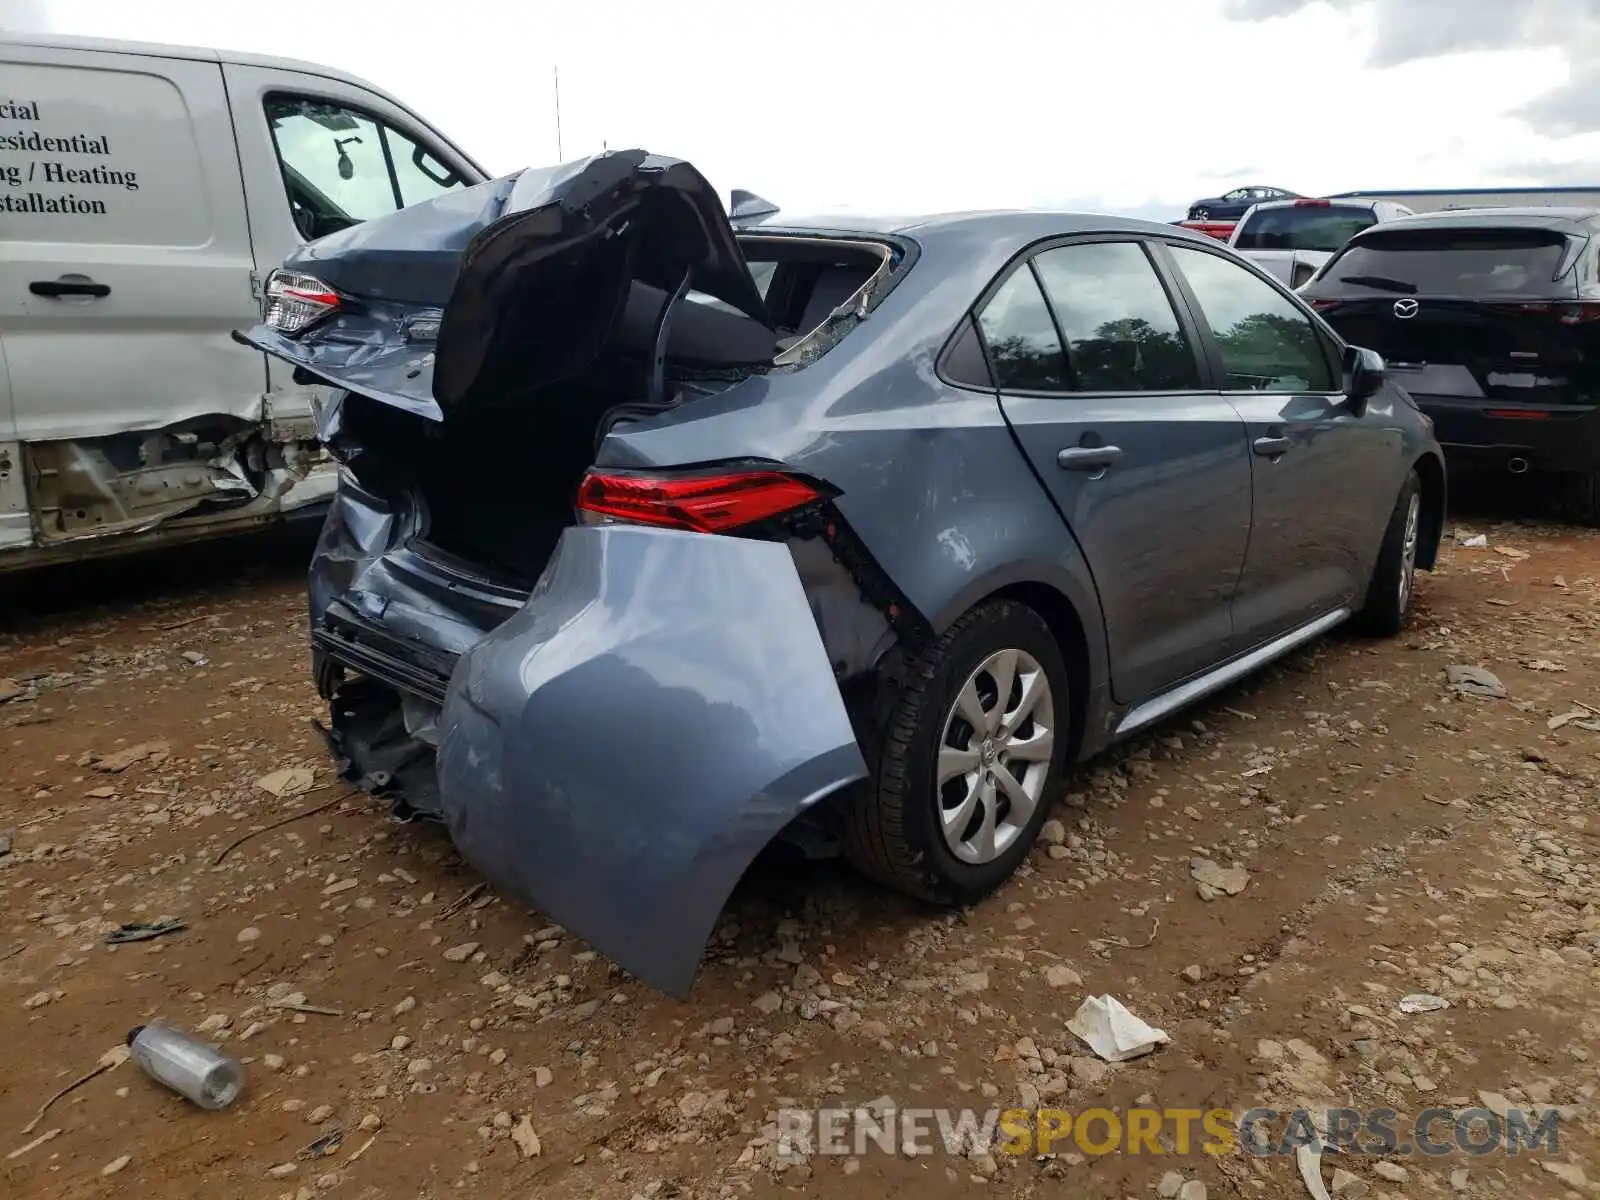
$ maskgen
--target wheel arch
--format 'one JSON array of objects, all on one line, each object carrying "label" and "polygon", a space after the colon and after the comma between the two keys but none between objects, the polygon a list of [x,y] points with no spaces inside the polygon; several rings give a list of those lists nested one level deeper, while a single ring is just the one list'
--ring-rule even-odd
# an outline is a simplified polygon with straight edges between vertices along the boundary
[{"label": "wheel arch", "polygon": [[1081,616],[1071,600],[1059,590],[1044,582],[1028,580],[1007,585],[978,603],[994,600],[1010,600],[1026,606],[1044,620],[1062,653],[1068,671],[1071,703],[1069,709],[1069,763],[1076,760],[1085,738],[1089,697],[1093,694],[1088,635]]},{"label": "wheel arch", "polygon": [[1443,532],[1447,503],[1447,478],[1442,460],[1432,452],[1426,452],[1419,457],[1413,465],[1419,480],[1423,503],[1423,529],[1417,552],[1417,566],[1430,570],[1435,566]]},{"label": "wheel arch", "polygon": [[[991,573],[958,592],[937,614],[930,614],[928,623],[935,637],[941,636],[971,610],[999,599],[1024,604],[1044,621],[1060,647],[1067,666],[1072,697],[1069,735],[1072,761],[1100,747],[1106,741],[1107,713],[1104,699],[1109,691],[1109,665],[1105,630],[1097,593],[1086,572],[1074,572],[1055,564],[1022,562]],[[877,675],[887,666],[892,679],[895,661],[908,648],[892,637],[880,649],[872,674]]]}]

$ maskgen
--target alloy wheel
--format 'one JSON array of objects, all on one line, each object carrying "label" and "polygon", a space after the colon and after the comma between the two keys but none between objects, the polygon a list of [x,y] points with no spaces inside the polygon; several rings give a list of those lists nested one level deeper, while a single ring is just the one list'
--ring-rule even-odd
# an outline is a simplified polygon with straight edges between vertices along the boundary
[{"label": "alloy wheel", "polygon": [[936,778],[937,813],[946,845],[958,860],[973,865],[987,864],[1006,852],[1030,823],[1041,800],[1053,754],[1055,711],[1048,678],[1038,661],[1020,649],[1002,649],[987,656],[967,678],[946,716],[939,745]]},{"label": "alloy wheel", "polygon": [[1420,524],[1420,497],[1413,492],[1407,507],[1401,551],[1400,576],[1398,584],[1399,594],[1399,609],[1404,614],[1411,598],[1418,548]]}]

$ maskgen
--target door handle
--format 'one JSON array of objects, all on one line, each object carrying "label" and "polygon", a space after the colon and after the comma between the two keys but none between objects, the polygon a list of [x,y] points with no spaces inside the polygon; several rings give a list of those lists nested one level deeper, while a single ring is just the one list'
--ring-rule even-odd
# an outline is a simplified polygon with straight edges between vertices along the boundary
[{"label": "door handle", "polygon": [[53,280],[32,281],[28,286],[31,293],[42,297],[57,298],[72,296],[82,296],[96,298],[103,298],[109,295],[111,290],[108,285],[87,281]]},{"label": "door handle", "polygon": [[1123,456],[1123,452],[1118,446],[1079,446],[1066,448],[1059,451],[1057,457],[1058,466],[1067,470],[1089,471],[1102,470],[1119,461]]},{"label": "door handle", "polygon": [[1286,436],[1264,436],[1254,440],[1252,446],[1254,453],[1261,456],[1278,457],[1292,448],[1292,441]]}]

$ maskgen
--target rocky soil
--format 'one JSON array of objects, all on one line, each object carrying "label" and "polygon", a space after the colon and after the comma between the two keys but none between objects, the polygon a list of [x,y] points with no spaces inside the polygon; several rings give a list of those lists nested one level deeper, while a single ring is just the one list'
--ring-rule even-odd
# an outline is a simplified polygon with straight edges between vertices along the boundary
[{"label": "rocky soil", "polygon": [[[1330,1156],[1314,1170],[1336,1197],[1585,1197],[1600,1194],[1592,1112],[1600,1046],[1600,809],[1600,538],[1566,529],[1484,519],[1459,521],[1412,630],[1390,643],[1332,637],[1082,771],[1029,865],[995,897],[967,912],[939,913],[886,893],[829,864],[763,863],[729,905],[688,1003],[653,994],[558,928],[483,889],[437,829],[399,824],[331,782],[304,641],[303,547],[217,551],[102,567],[15,591],[0,631],[0,1193],[20,1197],[637,1197],[896,1196],[1299,1197],[1313,1195],[1291,1158],[1175,1152],[1086,1158],[1069,1139],[1050,1154],[782,1154],[773,1115],[782,1107],[1328,1108],[1394,1108],[1404,1122],[1428,1107],[1559,1110],[1559,1153]],[[247,1064],[248,1086],[235,1106],[209,1114],[158,1088],[115,1053],[128,1028],[158,1016],[201,1032]],[[1065,1029],[1084,997],[1110,993],[1171,1038],[1151,1055],[1111,1066]],[[109,930],[170,917],[185,927],[149,941],[107,945]],[[102,1062],[113,1064],[31,1120],[46,1099]],[[1412,993],[1441,996],[1449,1007],[1408,1014],[1398,1003]]]}]

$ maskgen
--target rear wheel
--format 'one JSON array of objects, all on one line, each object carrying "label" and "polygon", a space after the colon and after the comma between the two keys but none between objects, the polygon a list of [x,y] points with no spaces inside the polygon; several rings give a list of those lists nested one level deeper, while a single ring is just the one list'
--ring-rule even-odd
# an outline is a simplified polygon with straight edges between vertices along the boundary
[{"label": "rear wheel", "polygon": [[1564,472],[1560,479],[1560,507],[1563,518],[1575,524],[1593,528],[1600,528],[1600,471],[1583,472]]},{"label": "rear wheel", "polygon": [[1397,499],[1382,541],[1365,603],[1351,621],[1359,631],[1374,636],[1394,636],[1405,627],[1411,616],[1417,555],[1422,526],[1422,498],[1419,476],[1414,469],[1409,473]]},{"label": "rear wheel", "polygon": [[967,612],[936,644],[907,664],[881,722],[876,722],[869,752],[875,760],[870,783],[851,799],[842,837],[846,857],[861,871],[904,892],[938,903],[964,904],[989,893],[1015,871],[1037,838],[1062,775],[1069,718],[1069,677],[1061,651],[1046,623],[1032,610],[1013,601],[994,601]]}]

